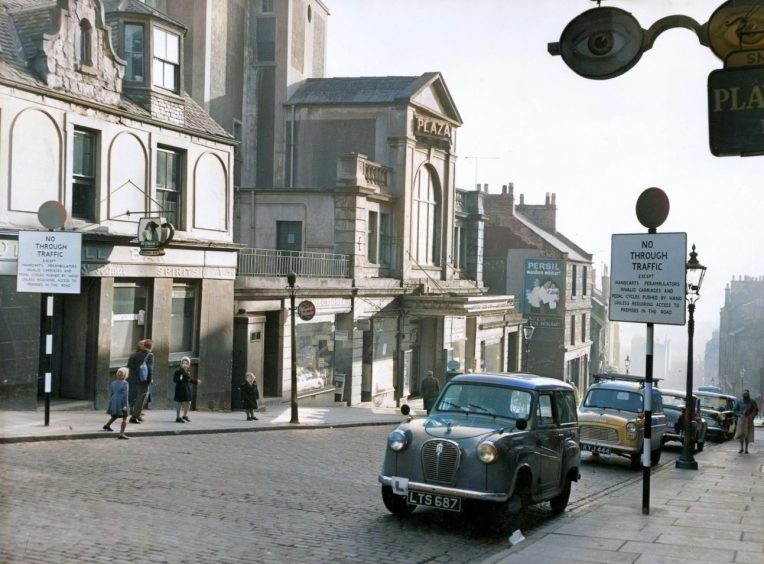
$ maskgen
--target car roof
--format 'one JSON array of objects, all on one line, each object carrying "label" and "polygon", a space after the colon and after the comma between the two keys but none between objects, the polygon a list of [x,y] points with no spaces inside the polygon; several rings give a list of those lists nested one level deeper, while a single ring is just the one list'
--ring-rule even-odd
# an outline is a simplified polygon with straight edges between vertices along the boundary
[{"label": "car roof", "polygon": [[[590,386],[589,390],[596,389],[604,389],[625,390],[637,392],[642,392],[644,388],[640,383],[623,380],[597,380]],[[654,387],[653,391],[661,391]]]},{"label": "car roof", "polygon": [[452,378],[449,382],[470,383],[478,383],[505,386],[511,386],[519,388],[531,390],[542,389],[561,389],[573,391],[573,387],[563,381],[552,378],[539,376],[525,373],[471,373],[458,375]]},{"label": "car roof", "polygon": [[[682,391],[673,389],[669,389],[661,388],[660,390],[663,395],[675,396],[680,397],[686,397],[686,391]],[[697,398],[697,393],[693,391],[693,397]]]},{"label": "car roof", "polygon": [[720,398],[735,399],[734,395],[719,393],[701,390],[695,390],[693,393],[700,396],[715,397]]}]

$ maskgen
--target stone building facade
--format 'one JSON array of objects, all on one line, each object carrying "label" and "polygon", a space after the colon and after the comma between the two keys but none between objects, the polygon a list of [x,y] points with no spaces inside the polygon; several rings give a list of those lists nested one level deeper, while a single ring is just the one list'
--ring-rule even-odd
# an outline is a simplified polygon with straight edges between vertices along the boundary
[{"label": "stone building facade", "polygon": [[[183,90],[183,25],[137,1],[61,0],[8,0],[0,5],[0,201],[0,368],[0,406],[34,410],[43,383],[39,376],[44,350],[40,327],[46,312],[41,294],[16,291],[20,231],[42,231],[37,213],[41,203],[59,201],[68,215],[62,230],[82,235],[80,293],[55,296],[53,314],[52,397],[92,402],[97,410],[106,407],[112,377],[142,338],[153,338],[156,363],[152,400],[158,406],[172,404],[172,372],[182,356],[191,356],[195,372],[204,379],[195,402],[202,408],[229,406],[236,248],[233,242],[233,139]],[[160,252],[147,257],[138,246],[140,218],[175,227],[174,239]]]}]

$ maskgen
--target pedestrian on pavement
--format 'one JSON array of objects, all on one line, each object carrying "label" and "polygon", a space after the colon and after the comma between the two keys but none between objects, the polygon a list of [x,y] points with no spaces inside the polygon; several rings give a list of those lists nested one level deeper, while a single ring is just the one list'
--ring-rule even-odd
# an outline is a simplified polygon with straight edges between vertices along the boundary
[{"label": "pedestrian on pavement", "polygon": [[[191,385],[197,385],[201,383],[201,379],[193,377],[190,370],[191,362],[188,357],[183,357],[180,362],[180,366],[174,374],[173,379],[175,385],[174,400],[177,404],[176,409],[176,422],[180,423],[191,422],[187,415],[193,395]],[[181,408],[184,413],[181,418]]]},{"label": "pedestrian on pavement", "polygon": [[440,392],[440,383],[434,376],[433,371],[428,371],[422,381],[421,386],[421,390],[424,408],[429,415]]},{"label": "pedestrian on pavement", "polygon": [[740,448],[739,453],[749,453],[749,443],[754,441],[754,420],[759,411],[758,405],[750,396],[750,390],[743,390],[742,399],[737,400],[735,404],[735,413],[737,416],[737,425],[735,437],[740,441]]},{"label": "pedestrian on pavement", "polygon": [[260,397],[255,376],[252,372],[247,372],[245,376],[245,381],[239,388],[243,407],[247,416],[247,421],[259,420],[254,414],[254,410],[258,409],[257,401]]},{"label": "pedestrian on pavement", "polygon": [[154,359],[152,351],[153,343],[151,339],[144,339],[138,342],[136,351],[130,355],[127,366],[131,374],[134,374],[133,385],[131,388],[135,390],[134,394],[131,398],[133,408],[129,422],[137,424],[142,422],[142,415],[148,395],[150,392],[150,387],[153,377],[153,369]]},{"label": "pedestrian on pavement", "polygon": [[110,384],[111,392],[111,396],[107,411],[111,417],[107,424],[103,426],[103,430],[108,431],[113,431],[111,424],[118,418],[122,419],[120,432],[118,439],[128,440],[128,438],[125,433],[129,411],[129,404],[128,400],[129,394],[129,386],[127,382],[129,371],[127,367],[121,367],[117,370],[116,379]]}]

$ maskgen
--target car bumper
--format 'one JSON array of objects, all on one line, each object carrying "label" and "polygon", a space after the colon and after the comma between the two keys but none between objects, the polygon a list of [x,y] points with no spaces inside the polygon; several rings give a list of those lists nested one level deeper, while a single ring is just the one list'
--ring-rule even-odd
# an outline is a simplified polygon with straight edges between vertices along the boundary
[{"label": "car bumper", "polygon": [[[460,497],[464,499],[468,499],[493,502],[506,502],[509,498],[509,494],[500,492],[486,492],[449,487],[417,482],[408,481],[408,489],[420,492]],[[377,480],[384,486],[393,486],[393,476],[380,475]]]}]

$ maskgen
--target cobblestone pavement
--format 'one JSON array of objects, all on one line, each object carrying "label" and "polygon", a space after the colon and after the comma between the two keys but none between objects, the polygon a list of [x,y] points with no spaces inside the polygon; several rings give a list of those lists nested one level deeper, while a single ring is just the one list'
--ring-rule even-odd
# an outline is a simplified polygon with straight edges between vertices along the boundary
[{"label": "cobblestone pavement", "polygon": [[[403,520],[389,514],[382,504],[377,480],[387,434],[392,426],[165,437],[141,437],[126,441],[111,440],[26,443],[0,446],[0,470],[3,482],[0,497],[0,562],[234,562],[469,562],[482,559],[508,546],[507,536],[518,526],[525,532],[551,517],[543,505],[517,521],[495,526],[473,515],[459,516],[421,509]],[[572,502],[641,476],[619,461],[591,460],[586,454],[582,481],[574,487]]]}]

